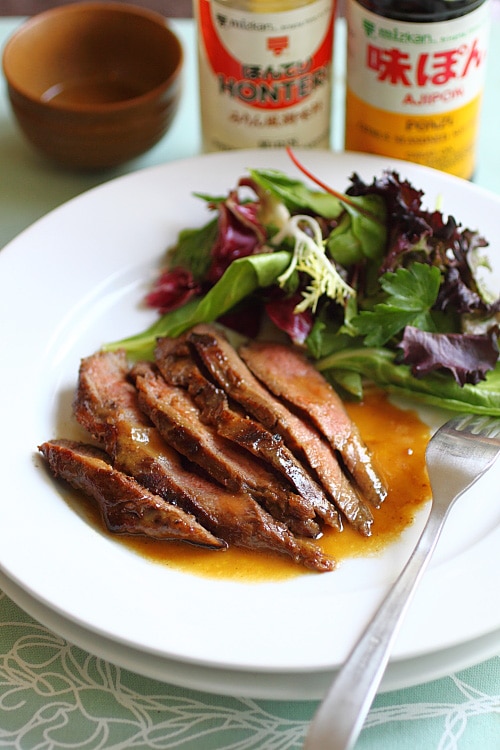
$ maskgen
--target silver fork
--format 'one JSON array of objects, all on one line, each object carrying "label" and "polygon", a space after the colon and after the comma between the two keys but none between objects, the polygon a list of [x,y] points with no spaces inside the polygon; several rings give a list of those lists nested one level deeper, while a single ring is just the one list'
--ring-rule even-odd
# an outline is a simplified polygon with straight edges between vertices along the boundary
[{"label": "silver fork", "polygon": [[356,742],[385,670],[393,644],[416,587],[421,578],[434,551],[450,509],[456,500],[491,467],[500,453],[500,419],[472,416],[460,416],[452,419],[439,429],[430,440],[426,452],[426,460],[433,498],[427,523],[408,562],[344,664],[312,720],[303,750],[349,750]]}]

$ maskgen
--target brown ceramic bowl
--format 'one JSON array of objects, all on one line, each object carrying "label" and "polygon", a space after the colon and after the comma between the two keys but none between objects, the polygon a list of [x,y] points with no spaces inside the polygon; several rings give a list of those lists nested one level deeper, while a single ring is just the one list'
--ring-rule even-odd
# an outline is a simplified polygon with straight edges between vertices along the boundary
[{"label": "brown ceramic bowl", "polygon": [[177,110],[181,90],[182,46],[162,16],[138,7],[110,2],[83,2],[54,8],[31,18],[8,41],[4,50],[3,67],[13,112],[23,132],[31,142],[53,160],[68,167],[87,169],[108,168],[130,160],[151,148],[167,131]]}]

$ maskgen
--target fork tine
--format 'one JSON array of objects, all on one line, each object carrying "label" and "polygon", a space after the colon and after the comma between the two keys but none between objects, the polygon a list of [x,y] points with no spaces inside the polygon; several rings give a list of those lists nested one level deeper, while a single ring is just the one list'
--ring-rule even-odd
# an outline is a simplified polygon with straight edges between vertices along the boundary
[{"label": "fork tine", "polygon": [[457,431],[462,431],[467,430],[470,423],[475,419],[475,415],[470,415],[460,415],[453,418],[448,421],[444,426]]},{"label": "fork tine", "polygon": [[457,417],[450,421],[449,426],[458,431],[466,431],[472,434],[494,439],[500,437],[500,419],[487,416],[469,415]]}]

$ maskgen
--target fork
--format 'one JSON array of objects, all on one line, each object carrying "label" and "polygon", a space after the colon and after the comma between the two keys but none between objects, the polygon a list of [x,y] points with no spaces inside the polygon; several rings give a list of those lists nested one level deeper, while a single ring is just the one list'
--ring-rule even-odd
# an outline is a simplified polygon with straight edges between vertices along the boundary
[{"label": "fork", "polygon": [[349,750],[355,744],[383,676],[392,647],[415,590],[432,556],[449,512],[455,501],[491,467],[500,453],[500,419],[488,417],[469,415],[455,417],[442,426],[431,438],[426,450],[426,461],[433,498],[428,519],[416,546],[406,565],[340,670],[313,718],[305,741],[304,750]]}]

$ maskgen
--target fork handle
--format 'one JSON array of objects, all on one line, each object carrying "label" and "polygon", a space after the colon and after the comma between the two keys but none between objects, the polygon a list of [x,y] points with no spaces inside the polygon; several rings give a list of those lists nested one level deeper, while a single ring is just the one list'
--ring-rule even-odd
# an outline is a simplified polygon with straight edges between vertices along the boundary
[{"label": "fork handle", "polygon": [[416,547],[403,570],[350,654],[312,720],[303,750],[348,750],[354,746],[370,708],[385,670],[392,647],[417,585],[425,570],[440,536],[447,513],[433,507]]}]

